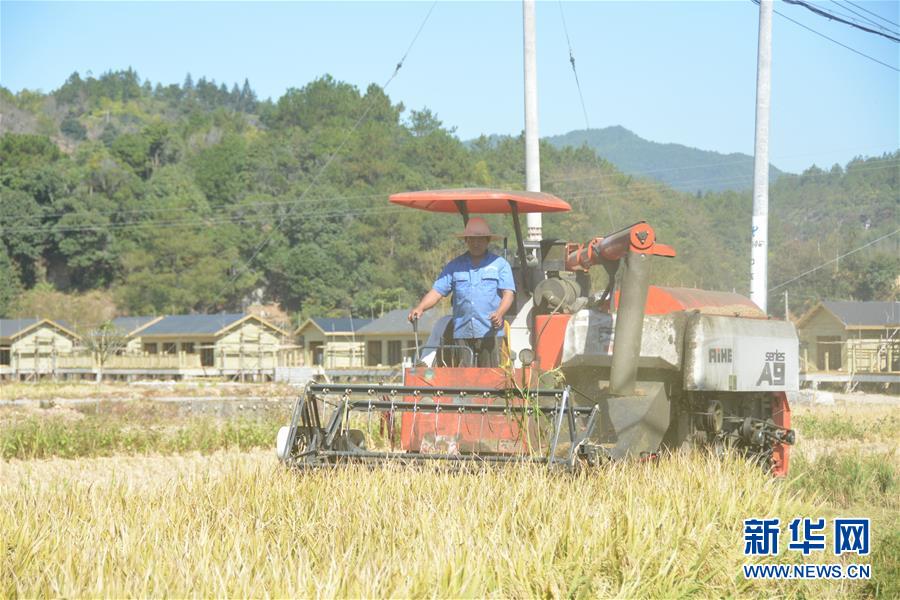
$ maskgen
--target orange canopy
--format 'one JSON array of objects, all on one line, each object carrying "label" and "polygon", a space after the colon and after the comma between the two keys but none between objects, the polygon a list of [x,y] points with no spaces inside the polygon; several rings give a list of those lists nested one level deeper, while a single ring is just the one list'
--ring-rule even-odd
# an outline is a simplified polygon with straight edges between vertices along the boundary
[{"label": "orange canopy", "polygon": [[462,205],[467,213],[495,214],[512,212],[510,202],[516,203],[519,213],[565,212],[571,210],[570,204],[550,194],[539,192],[513,191],[479,188],[463,188],[458,189],[434,190],[398,193],[390,196],[390,203],[433,212],[459,213]]}]

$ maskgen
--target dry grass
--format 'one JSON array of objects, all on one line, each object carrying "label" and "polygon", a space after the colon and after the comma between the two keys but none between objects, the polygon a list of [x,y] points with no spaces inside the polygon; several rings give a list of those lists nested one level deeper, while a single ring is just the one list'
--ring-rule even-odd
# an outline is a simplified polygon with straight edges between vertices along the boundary
[{"label": "dry grass", "polygon": [[647,597],[776,595],[809,596],[850,590],[838,584],[788,582],[757,584],[742,579],[742,518],[815,514],[822,509],[741,461],[720,462],[700,456],[681,456],[657,465],[628,464],[573,477],[554,475],[533,467],[459,474],[425,469],[380,469],[296,473],[284,471],[268,453],[224,453],[206,457],[89,459],[78,463],[15,461],[3,465],[4,488],[0,495],[0,531],[7,547],[0,571],[0,593],[9,596],[292,596],[484,597],[583,596]]},{"label": "dry grass", "polygon": [[151,382],[146,384],[75,382],[55,382],[43,381],[38,383],[22,382],[3,382],[0,386],[0,401],[24,401],[107,400],[149,400],[168,397],[193,398],[200,397],[224,397],[293,398],[298,395],[298,388],[282,384],[248,384],[214,381],[180,382]]},{"label": "dry grass", "polygon": [[[571,476],[528,467],[455,474],[432,469],[384,468],[297,473],[285,470],[268,450],[60,459],[0,461],[0,596],[149,597],[484,597],[859,597],[900,595],[900,545],[897,434],[892,412],[818,407],[798,410],[801,436],[790,481],[775,481],[742,460],[714,461],[703,455],[678,455],[656,465],[628,463]],[[871,516],[873,537],[872,581],[746,581],[740,566],[749,561],[743,554],[743,518],[773,516],[786,521],[796,517]],[[807,556],[788,550],[782,535],[782,554],[764,562],[825,562],[839,560],[828,552]],[[851,421],[849,428],[826,426],[836,416]]]}]

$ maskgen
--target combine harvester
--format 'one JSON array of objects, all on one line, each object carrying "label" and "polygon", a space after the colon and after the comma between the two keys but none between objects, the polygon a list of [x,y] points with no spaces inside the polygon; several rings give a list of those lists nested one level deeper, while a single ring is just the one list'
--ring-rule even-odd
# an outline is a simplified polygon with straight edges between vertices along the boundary
[{"label": "combine harvester", "polygon": [[[570,205],[551,194],[480,189],[457,189],[394,194],[391,203],[434,212],[460,213],[465,223],[471,214],[511,213],[516,245],[511,262],[518,291],[505,338],[505,368],[466,368],[466,348],[452,346],[452,317],[439,320],[399,386],[309,383],[294,407],[291,423],[277,433],[277,455],[290,467],[306,467],[382,461],[533,462],[569,469],[627,458],[649,460],[665,450],[702,446],[717,451],[736,449],[780,477],[788,472],[789,445],[794,443],[786,392],[798,389],[798,339],[792,323],[770,319],[748,299],[735,293],[649,286],[650,261],[673,259],[675,249],[656,241],[654,229],[644,221],[582,244],[556,240],[524,241],[520,217],[523,213],[570,211]],[[592,290],[590,268],[599,265],[605,272],[603,291]]]}]

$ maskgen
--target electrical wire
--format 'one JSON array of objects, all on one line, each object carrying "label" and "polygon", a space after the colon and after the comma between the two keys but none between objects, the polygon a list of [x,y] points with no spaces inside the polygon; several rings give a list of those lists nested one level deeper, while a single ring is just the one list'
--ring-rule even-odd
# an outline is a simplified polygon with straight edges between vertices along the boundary
[{"label": "electrical wire", "polygon": [[897,33],[881,24],[877,22],[857,11],[852,8],[843,5],[836,0],[829,0],[834,4],[839,7],[843,10],[847,11],[861,18],[866,22],[873,26],[880,28],[882,30],[897,36]]},{"label": "electrical wire", "polygon": [[858,8],[876,17],[877,18],[895,26],[900,27],[900,24],[889,20],[880,15],[869,10],[860,5],[850,1],[851,0],[844,0],[849,4]]},{"label": "electrical wire", "polygon": [[[144,215],[151,216],[161,212],[167,215],[177,213],[194,213],[197,207],[189,206],[180,207],[156,207],[133,209],[91,210],[90,215],[140,216]],[[622,172],[619,177],[639,177],[675,171],[686,171],[694,169],[703,169],[741,164],[745,163],[747,159],[737,159],[728,161],[645,170],[634,174]],[[226,207],[230,210],[243,210],[274,209],[281,207],[290,207],[301,202],[297,198],[289,200],[270,200],[234,204]],[[739,183],[753,177],[748,175],[719,178],[700,177],[678,181],[678,185],[701,184],[718,184]],[[370,192],[372,193],[336,196],[330,195],[313,198],[308,201],[322,200],[330,202],[348,200],[381,199],[385,196],[385,192]],[[606,174],[564,178],[544,179],[545,184],[584,180],[613,178],[618,175]],[[653,188],[672,186],[662,181],[638,181],[629,187],[645,185]],[[73,211],[42,212],[40,216],[45,219],[70,215]],[[801,176],[808,178],[826,177],[831,174],[827,171],[820,173],[808,173]],[[887,158],[867,158],[868,163],[880,161],[896,161],[895,157]],[[885,168],[876,166],[853,167],[855,171]],[[19,220],[18,216],[10,216],[5,218],[11,221]],[[784,173],[783,177],[800,176],[792,173]],[[468,182],[469,187],[477,187],[476,182]],[[0,214],[0,225],[4,221],[4,216]]]},{"label": "electrical wire", "polygon": [[[0,218],[0,227],[4,232],[19,233],[41,233],[91,231],[153,227],[163,227],[168,228],[182,226],[189,228],[207,224],[248,223],[267,223],[272,215],[220,215],[202,216],[193,215],[188,218],[163,221],[138,219],[93,226],[59,226],[55,224],[44,224],[35,226],[13,227],[4,226]],[[657,181],[638,180],[628,184],[627,189],[578,191],[565,194],[565,199],[571,201],[586,199],[591,200],[603,196],[609,203],[609,198],[624,199],[640,198],[650,193],[662,193],[680,195],[691,193],[673,191],[669,184]],[[396,207],[385,206],[362,209],[342,209],[308,210],[303,213],[303,217],[332,217],[374,214]],[[600,173],[586,176],[547,180],[548,187],[569,182],[599,180],[599,185],[618,180],[629,175]],[[302,199],[278,202],[251,203],[229,207],[234,211],[251,210],[255,208],[267,208],[273,205],[290,207],[306,202]],[[722,185],[747,181],[747,176],[725,178],[703,178],[681,181],[681,185],[714,183]],[[896,159],[869,159],[873,161],[895,161],[888,164],[854,167],[852,172],[874,171],[888,168],[899,169]],[[330,200],[349,199],[384,198],[383,192],[357,195],[322,198]],[[809,174],[795,177],[811,178],[832,176],[829,171],[818,174]],[[107,216],[117,213],[106,211],[90,212],[94,216]],[[20,219],[10,216],[11,221]]]},{"label": "electrical wire", "polygon": [[[572,69],[585,121],[586,129],[590,131],[590,126],[588,114],[584,100],[583,94],[577,72],[576,63],[572,47],[561,0],[559,0],[558,4],[561,18],[567,43],[569,55],[569,59]],[[608,218],[612,230],[616,230],[617,227],[613,218],[611,208],[608,197],[605,197]]]},{"label": "electrical wire", "polygon": [[569,60],[572,68],[586,125],[586,129],[590,129],[589,120],[577,72],[575,59],[568,31],[561,0],[559,0],[558,4],[569,52]]},{"label": "electrical wire", "polygon": [[[155,229],[178,228],[204,228],[215,225],[262,223],[269,223],[266,215],[244,216],[222,216],[200,217],[170,221],[150,221],[152,220],[96,225],[72,226],[45,225],[29,227],[11,228],[4,228],[4,231],[11,231],[17,233],[44,233],[48,234],[66,232],[70,233],[111,230],[118,229],[137,229],[148,228]],[[293,219],[301,221],[314,218],[347,217],[394,212],[402,208],[397,206],[382,206],[353,210],[334,210],[321,212],[307,211],[300,215],[296,215]]]},{"label": "electrical wire", "polygon": [[843,18],[820,8],[814,6],[802,0],[782,0],[786,3],[801,6],[818,15],[856,28],[866,32],[875,34],[886,38],[895,42],[900,42],[900,38],[862,25],[857,22]]},{"label": "electrical wire", "polygon": [[[786,19],[803,28],[840,46],[872,61],[888,68],[896,72],[900,72],[898,68],[883,62],[875,58],[838,41],[807,26],[773,9],[774,12],[781,17]],[[759,5],[759,0],[750,0],[755,4]]]},{"label": "electrical wire", "polygon": [[[300,198],[301,202],[310,191],[316,186],[320,178],[343,149],[376,104],[371,101],[367,108],[344,137],[341,143],[319,170]],[[279,231],[288,215],[283,215],[276,225],[256,248],[240,269],[235,269],[233,275],[218,293],[217,297],[222,297],[225,291],[235,283],[239,277],[246,273],[250,266],[262,250],[268,245],[275,233]],[[437,3],[435,0],[420,25],[416,33],[404,54],[396,65],[393,72],[382,87],[384,91],[395,78],[403,66],[408,55],[430,17]]]},{"label": "electrical wire", "polygon": [[900,233],[900,229],[897,229],[892,232],[881,236],[873,240],[824,263],[799,275],[770,288],[769,295],[776,290],[802,278],[843,258],[894,235]]}]

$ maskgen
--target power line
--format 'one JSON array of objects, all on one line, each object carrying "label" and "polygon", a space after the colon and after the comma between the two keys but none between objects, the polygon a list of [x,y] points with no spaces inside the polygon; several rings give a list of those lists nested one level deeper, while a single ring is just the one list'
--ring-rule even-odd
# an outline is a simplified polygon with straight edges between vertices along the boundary
[{"label": "power line", "polygon": [[569,60],[572,68],[579,96],[587,129],[590,129],[590,126],[587,112],[577,72],[575,59],[568,31],[561,0],[558,3],[558,4],[569,52]]},{"label": "power line", "polygon": [[879,28],[882,30],[892,34],[897,35],[896,33],[883,25],[877,22],[857,11],[852,8],[843,5],[836,0],[830,0],[832,3],[841,8],[841,9],[859,17],[871,25]]},{"label": "power line", "polygon": [[[558,5],[563,26],[569,53],[569,59],[572,69],[585,121],[586,129],[590,131],[590,125],[581,87],[577,72],[576,63],[572,47],[561,0],[559,0]],[[609,198],[605,197],[608,218],[612,229],[617,229],[612,214]]]},{"label": "power line", "polygon": [[[121,229],[153,227],[176,227],[180,225],[187,228],[207,224],[267,222],[270,215],[224,215],[225,211],[240,211],[282,207],[290,208],[309,201],[301,198],[283,201],[250,203],[230,206],[212,215],[190,215],[185,218],[162,221],[150,219],[135,219],[111,223],[107,225],[59,227],[57,223],[23,227],[5,226],[0,218],[0,226],[3,232],[22,233],[96,231],[107,229]],[[573,192],[564,196],[568,201],[599,196],[621,198],[636,198],[651,192],[662,192],[691,195],[691,192],[682,192],[673,189],[665,182],[640,179],[628,184],[626,189]],[[598,180],[600,184],[634,176],[623,173],[598,173],[578,177],[558,178],[546,181],[547,185],[584,181]],[[377,212],[384,207],[371,207],[367,209],[332,209],[305,211],[304,216],[322,216],[359,215]],[[739,176],[723,178],[701,178],[680,181],[680,185],[701,184],[717,184],[721,185],[744,182],[748,177]],[[853,168],[852,173],[900,167],[896,159],[868,159],[880,162],[894,161],[887,164],[865,165]],[[369,194],[324,197],[318,199],[332,201],[377,198],[383,198],[386,193],[374,192]],[[822,178],[832,176],[829,171],[796,176],[788,174],[783,177]],[[116,211],[91,211],[91,216],[107,216],[117,214]],[[175,212],[177,209],[146,209],[148,213]],[[141,212],[136,210],[126,213],[138,216]],[[56,213],[63,216],[76,213]],[[10,217],[9,223],[17,217]],[[183,208],[178,212],[190,210]]]},{"label": "power line", "polygon": [[[900,72],[900,69],[879,60],[838,41],[807,26],[783,14],[776,10],[773,11],[780,16],[809,31],[859,55],[888,68],[896,72]],[[759,5],[759,0],[750,0],[755,4]]]},{"label": "power line", "polygon": [[850,1],[851,0],[844,0],[849,4],[854,6],[876,17],[877,18],[895,26],[900,27],[900,24],[894,22],[887,19],[882,16],[867,9],[860,5]]},{"label": "power line", "polygon": [[817,15],[854,27],[863,31],[875,34],[896,42],[900,42],[900,38],[862,25],[857,22],[843,18],[839,16],[814,6],[802,0],[783,0],[787,3],[801,6]]},{"label": "power line", "polygon": [[[616,177],[644,177],[651,174],[734,165],[744,163],[745,158],[721,162],[646,170],[636,174],[621,172],[617,174],[601,174],[545,179],[546,184],[595,179],[610,179]],[[158,213],[169,215],[177,213],[193,213],[197,208],[188,206],[179,207],[157,207],[121,210],[117,209],[105,210],[91,210],[89,215],[96,216],[152,216]],[[233,211],[242,210],[276,209],[280,207],[291,207],[302,202],[296,198],[289,200],[275,200],[233,204],[222,208]],[[716,178],[701,177],[679,181],[678,185],[703,184],[717,184],[740,183],[752,176],[731,176]],[[314,198],[308,201],[346,201],[383,198],[386,192],[370,192],[372,193],[335,196],[331,195]],[[888,168],[900,168],[900,161],[898,164],[872,165],[853,167],[853,172],[866,171]],[[656,188],[668,186],[670,189],[672,184],[661,181],[640,180],[630,187],[641,186]],[[830,172],[825,170],[821,173],[812,173],[802,174],[784,173],[781,177],[793,177],[816,178],[830,176]],[[69,216],[72,211],[41,212],[40,219]],[[898,161],[894,156],[887,158],[866,158],[867,163]],[[5,217],[10,222],[18,220],[18,216]],[[4,216],[0,214],[0,227],[4,221]],[[478,187],[474,182],[467,182],[472,187]],[[19,231],[15,228],[5,228],[6,230]],[[127,223],[140,221],[124,221]]]},{"label": "power line", "polygon": [[[637,175],[620,172],[613,174],[600,173],[595,175],[587,175],[576,177],[549,179],[545,181],[548,183],[553,183],[597,179],[610,179],[618,177],[642,177],[648,173],[657,173],[670,170],[668,168],[651,171],[646,171]],[[700,177],[679,182],[679,185],[707,183],[717,183],[721,184],[748,180],[748,176],[734,176],[725,178],[710,178]],[[894,157],[887,159],[869,159],[873,161],[899,161],[890,164],[853,167],[852,172],[856,172],[878,170],[888,168],[900,168],[900,161]],[[830,171],[824,169],[822,173],[797,174],[785,173],[780,177],[784,178],[822,178],[831,176]],[[641,180],[631,186],[672,186],[664,182]],[[721,163],[722,165],[731,163]],[[848,170],[844,170],[845,175]]]},{"label": "power line", "polygon": [[[319,170],[300,198],[301,202],[310,190],[317,184],[319,179],[342,150],[375,105],[374,101],[370,101],[369,105],[345,136],[341,143]],[[239,277],[248,270],[250,265],[271,240],[275,233],[279,231],[287,215],[283,215],[269,233],[252,253],[241,269],[235,270],[234,274],[219,292],[217,297],[222,297],[225,291],[236,282]],[[408,55],[430,17],[438,1],[435,0],[432,4],[402,57],[396,65],[391,75],[383,85],[382,90],[387,88],[402,68]]]},{"label": "power line", "polygon": [[881,236],[865,244],[832,259],[820,265],[769,289],[770,294],[776,290],[831,264],[845,257],[855,253],[863,249],[887,238],[900,233],[900,228],[890,233]]},{"label": "power line", "polygon": [[[179,207],[157,207],[138,209],[119,210],[115,209],[103,211],[90,210],[91,215],[139,216],[144,215],[151,216],[157,213],[163,213],[167,215],[175,213],[191,213],[196,211],[196,207],[183,206]],[[260,201],[227,205],[228,210],[250,210],[270,208],[277,208],[281,206],[291,206],[300,202],[296,199],[286,200]],[[310,199],[310,201],[321,200],[333,201],[346,200],[352,200],[384,197],[385,193],[377,192],[344,196],[324,196]],[[62,217],[73,213],[72,211],[42,212],[41,218]],[[4,219],[0,215],[0,223]],[[9,217],[14,220],[19,217]]]},{"label": "power line", "polygon": [[[169,221],[153,221],[149,220],[97,225],[65,226],[47,225],[13,228],[4,226],[3,231],[19,233],[45,233],[102,231],[116,229],[132,229],[151,228],[151,229],[208,227],[212,225],[217,225],[247,223],[267,223],[266,215],[256,215],[238,216],[219,215],[207,217],[198,217],[191,219],[181,219]],[[320,218],[357,216],[385,212],[392,212],[400,209],[396,206],[381,206],[361,209],[317,211],[307,211],[293,218],[300,220]]]}]

